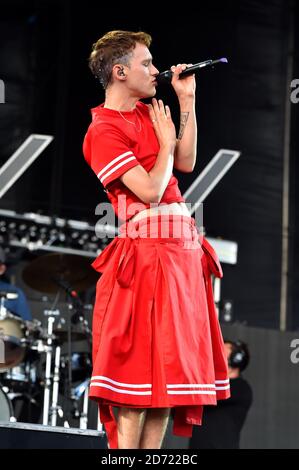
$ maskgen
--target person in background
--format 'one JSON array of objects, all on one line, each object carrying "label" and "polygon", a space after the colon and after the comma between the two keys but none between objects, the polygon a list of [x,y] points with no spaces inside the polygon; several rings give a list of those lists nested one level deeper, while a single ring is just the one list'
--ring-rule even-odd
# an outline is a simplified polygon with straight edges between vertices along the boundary
[{"label": "person in background", "polygon": [[198,426],[194,427],[192,436],[189,447],[191,449],[240,449],[240,435],[253,400],[253,393],[251,387],[241,374],[249,364],[250,356],[248,346],[244,343],[240,341],[235,342],[229,340],[225,340],[225,347],[227,355],[230,383],[231,397],[224,401],[219,402],[218,407],[210,406],[204,406],[202,426]]},{"label": "person in background", "polygon": [[6,260],[6,256],[4,251],[0,246],[0,292],[12,293],[16,293],[18,295],[16,299],[4,299],[4,307],[11,313],[20,317],[26,321],[32,321],[32,315],[27,301],[24,293],[22,289],[2,280],[1,278],[5,273],[7,269]]}]

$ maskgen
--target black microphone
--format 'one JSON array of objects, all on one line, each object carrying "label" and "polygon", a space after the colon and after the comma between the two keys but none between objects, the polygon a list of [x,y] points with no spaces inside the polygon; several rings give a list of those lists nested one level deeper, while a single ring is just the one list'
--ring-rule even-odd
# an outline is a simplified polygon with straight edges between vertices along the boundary
[{"label": "black microphone", "polygon": [[71,298],[78,307],[83,307],[83,304],[80,298],[78,293],[72,287],[69,283],[68,281],[62,279],[56,278],[53,277],[52,280],[53,281],[63,289],[65,290],[65,291]]},{"label": "black microphone", "polygon": [[[214,60],[207,60],[203,62],[198,63],[186,68],[185,70],[180,73],[179,78],[180,79],[197,72],[203,68],[209,66],[213,66],[219,63],[228,63],[228,59],[226,58],[220,58],[222,59]],[[171,70],[167,70],[157,75],[156,79],[158,83],[170,83],[172,79],[173,73]]]},{"label": "black microphone", "polygon": [[84,320],[83,311],[83,304],[78,294],[71,286],[68,281],[57,278],[52,278],[53,281],[63,289],[64,289],[66,293],[70,296],[75,308],[75,313],[72,314],[71,321],[74,325]]}]

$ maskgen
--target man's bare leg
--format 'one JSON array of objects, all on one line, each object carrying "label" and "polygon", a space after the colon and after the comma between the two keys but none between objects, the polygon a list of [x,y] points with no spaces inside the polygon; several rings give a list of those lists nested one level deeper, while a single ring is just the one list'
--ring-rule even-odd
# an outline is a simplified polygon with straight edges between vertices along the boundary
[{"label": "man's bare leg", "polygon": [[117,424],[118,440],[118,449],[138,449],[146,413],[146,409],[137,409],[121,407],[118,410]]},{"label": "man's bare leg", "polygon": [[139,448],[142,449],[160,449],[162,444],[163,440],[167,427],[170,412],[170,408],[160,408],[150,409],[148,408],[141,436]]}]

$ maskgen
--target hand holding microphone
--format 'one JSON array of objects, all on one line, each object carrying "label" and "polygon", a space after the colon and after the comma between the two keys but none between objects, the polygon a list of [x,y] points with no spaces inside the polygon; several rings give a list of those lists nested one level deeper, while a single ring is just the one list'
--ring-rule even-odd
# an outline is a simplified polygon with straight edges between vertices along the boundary
[{"label": "hand holding microphone", "polygon": [[185,71],[192,67],[192,64],[179,64],[176,66],[172,66],[170,70],[171,74],[170,82],[180,101],[192,98],[190,99],[194,100],[196,88],[196,83],[194,73],[185,75],[185,79],[181,80],[181,75],[187,72]]}]

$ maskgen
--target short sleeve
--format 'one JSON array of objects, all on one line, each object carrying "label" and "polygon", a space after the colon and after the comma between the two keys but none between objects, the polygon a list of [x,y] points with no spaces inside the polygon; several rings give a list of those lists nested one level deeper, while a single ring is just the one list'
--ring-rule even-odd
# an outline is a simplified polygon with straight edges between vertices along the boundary
[{"label": "short sleeve", "polygon": [[102,184],[106,188],[108,184],[115,180],[132,168],[140,164],[139,163],[130,145],[129,139],[117,129],[115,128],[104,130],[105,129],[98,130],[94,128],[91,136],[90,145],[90,152],[91,156],[90,163],[91,167],[96,174]]}]

